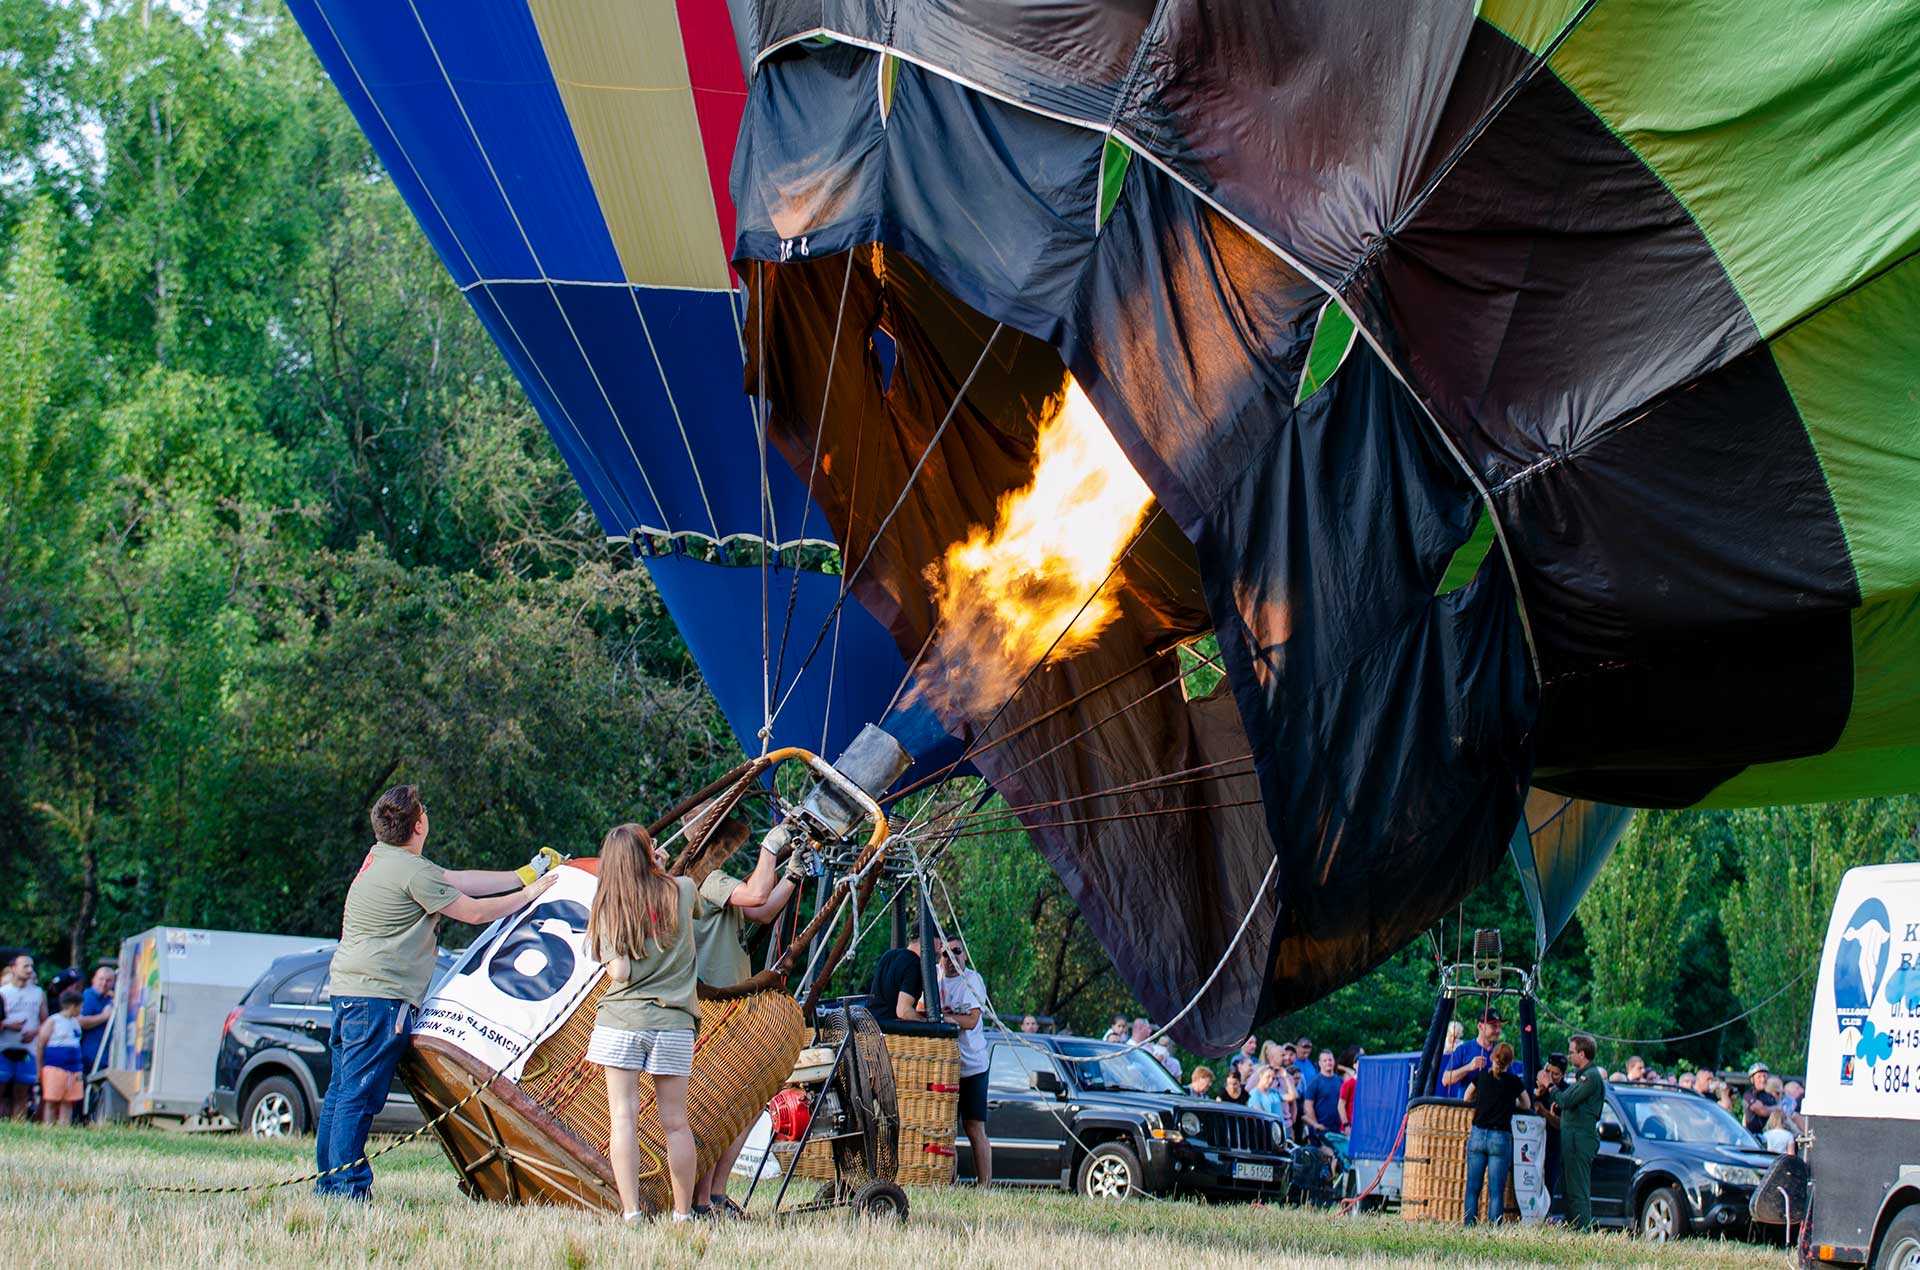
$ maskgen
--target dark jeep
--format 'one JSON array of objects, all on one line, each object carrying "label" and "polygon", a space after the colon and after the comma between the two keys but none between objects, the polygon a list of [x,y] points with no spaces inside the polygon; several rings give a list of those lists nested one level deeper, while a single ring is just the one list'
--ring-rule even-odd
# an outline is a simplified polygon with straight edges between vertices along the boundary
[{"label": "dark jeep", "polygon": [[[1153,1194],[1196,1193],[1210,1196],[1281,1197],[1288,1183],[1289,1161],[1283,1127],[1272,1118],[1230,1103],[1192,1097],[1148,1053],[1101,1041],[1069,1036],[989,1032],[988,1134],[992,1145],[994,1181],[1014,1185],[1070,1188],[1090,1197],[1123,1198],[1135,1192]],[[972,1151],[963,1134],[956,1141],[959,1175],[972,1177]]]},{"label": "dark jeep", "polygon": [[[254,1137],[279,1137],[313,1132],[330,1075],[330,1041],[332,1014],[328,976],[334,947],[330,944],[311,951],[277,957],[227,1016],[216,1061],[210,1105]],[[375,1116],[374,1129],[379,1132],[408,1132],[423,1122],[411,1096],[396,1077],[383,1110]],[[458,954],[437,951],[437,975],[449,970]]]}]

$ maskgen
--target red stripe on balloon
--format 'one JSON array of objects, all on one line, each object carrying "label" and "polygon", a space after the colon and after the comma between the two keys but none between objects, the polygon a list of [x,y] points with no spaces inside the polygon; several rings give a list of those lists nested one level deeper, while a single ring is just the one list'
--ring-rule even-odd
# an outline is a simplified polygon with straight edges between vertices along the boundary
[{"label": "red stripe on balloon", "polygon": [[728,187],[731,162],[747,95],[738,48],[724,0],[676,0],[678,19],[693,92],[695,108],[725,255],[731,256],[735,232],[735,214]]}]

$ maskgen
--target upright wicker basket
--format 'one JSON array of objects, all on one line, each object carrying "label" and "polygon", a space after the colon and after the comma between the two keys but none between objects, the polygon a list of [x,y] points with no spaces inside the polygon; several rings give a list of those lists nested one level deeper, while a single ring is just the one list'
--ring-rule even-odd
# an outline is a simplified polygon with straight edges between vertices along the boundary
[{"label": "upright wicker basket", "polygon": [[[1460,1100],[1441,1098],[1412,1099],[1408,1108],[1401,1206],[1402,1217],[1409,1221],[1442,1221],[1457,1224],[1464,1221],[1467,1166],[1466,1151],[1471,1125],[1472,1105]],[[1509,1170],[1503,1208],[1510,1217],[1517,1217],[1518,1207]],[[1479,1208],[1483,1216],[1488,1212],[1486,1186],[1483,1181]]]},{"label": "upright wicker basket", "polygon": [[[959,1065],[957,1041],[951,1037],[912,1036],[887,1033],[885,1039],[894,1074],[900,1118],[898,1183],[917,1186],[949,1185],[954,1181]],[[793,1164],[797,1177],[818,1180],[832,1178],[832,1157],[825,1142],[810,1143]]]}]

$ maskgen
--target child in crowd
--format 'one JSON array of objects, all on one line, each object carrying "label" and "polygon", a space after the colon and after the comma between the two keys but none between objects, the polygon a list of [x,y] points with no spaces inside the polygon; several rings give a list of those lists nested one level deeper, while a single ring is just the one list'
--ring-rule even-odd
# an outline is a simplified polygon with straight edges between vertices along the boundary
[{"label": "child in crowd", "polygon": [[1761,1136],[1767,1149],[1776,1154],[1794,1154],[1796,1136],[1787,1115],[1777,1106],[1770,1114],[1765,1128]]},{"label": "child in crowd", "polygon": [[84,1095],[84,1073],[82,1061],[80,1011],[84,994],[78,987],[68,986],[58,997],[59,1010],[43,1023],[38,1033],[36,1046],[40,1053],[40,1075],[43,1124],[72,1124],[75,1109]]},{"label": "child in crowd", "polygon": [[638,1075],[642,1070],[652,1075],[656,1105],[666,1142],[674,1222],[689,1221],[698,1156],[687,1113],[687,1092],[698,1022],[694,925],[695,886],[691,879],[667,874],[665,854],[638,824],[624,824],[609,832],[601,847],[598,885],[588,918],[587,945],[593,959],[606,963],[609,985],[599,1003],[586,1059],[604,1067],[610,1126],[609,1155],[627,1224],[640,1221],[638,1145]]}]

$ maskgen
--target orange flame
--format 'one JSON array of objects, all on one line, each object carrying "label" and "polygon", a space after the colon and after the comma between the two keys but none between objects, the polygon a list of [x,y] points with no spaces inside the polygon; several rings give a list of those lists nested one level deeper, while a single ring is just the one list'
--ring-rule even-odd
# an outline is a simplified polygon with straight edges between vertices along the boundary
[{"label": "orange flame", "polygon": [[1102,586],[1152,500],[1080,385],[1070,378],[1036,433],[1034,474],[1029,484],[1000,498],[993,528],[977,527],[925,572],[939,613],[935,632],[912,692],[947,711],[969,716],[991,712],[1037,662],[1066,660],[1089,647],[1119,612],[1115,586]]}]

